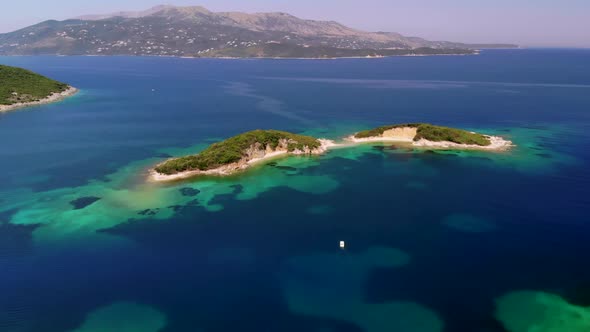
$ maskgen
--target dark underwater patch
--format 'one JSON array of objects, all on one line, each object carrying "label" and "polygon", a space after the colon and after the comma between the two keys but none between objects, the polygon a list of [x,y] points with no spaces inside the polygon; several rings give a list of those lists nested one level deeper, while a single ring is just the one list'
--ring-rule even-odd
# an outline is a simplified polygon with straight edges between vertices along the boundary
[{"label": "dark underwater patch", "polygon": [[521,128],[537,130],[546,130],[550,129],[546,126],[540,125],[530,125],[526,126],[522,126]]},{"label": "dark underwater patch", "polygon": [[590,279],[589,281],[579,284],[570,291],[566,292],[564,295],[564,299],[570,303],[579,306],[586,307],[590,307]]},{"label": "dark underwater patch", "polygon": [[186,206],[196,206],[200,205],[199,201],[197,199],[193,199],[195,200],[192,200],[186,203]]},{"label": "dark underwater patch", "polygon": [[288,171],[297,171],[297,168],[289,166],[276,166],[277,169]]},{"label": "dark underwater patch", "polygon": [[275,162],[270,162],[266,164],[266,166],[275,168],[286,171],[297,171],[298,169],[294,167],[288,166],[282,166],[277,164],[279,163]]},{"label": "dark underwater patch", "polygon": [[76,210],[83,209],[101,199],[100,197],[86,196],[88,197],[82,197],[69,202],[74,208],[72,209]]},{"label": "dark underwater patch", "polygon": [[536,153],[537,156],[547,159],[551,159],[553,158],[550,154],[544,153]]},{"label": "dark underwater patch", "polygon": [[0,225],[5,222],[8,222],[15,213],[18,212],[18,209],[14,208],[16,209],[11,209],[6,211],[0,212]]},{"label": "dark underwater patch", "polygon": [[171,205],[173,206],[169,206],[168,208],[173,210],[174,212],[178,212],[182,210],[183,206],[181,205]]},{"label": "dark underwater patch", "polygon": [[138,213],[139,215],[148,216],[152,216],[158,213],[160,209],[158,208],[154,209],[146,209],[139,212]]},{"label": "dark underwater patch", "polygon": [[173,158],[173,156],[169,154],[165,153],[158,153],[154,156],[157,158]]},{"label": "dark underwater patch", "polygon": [[242,193],[244,188],[243,187],[242,185],[238,184],[234,185],[231,186],[231,187],[233,190],[232,194],[233,193],[235,195]]},{"label": "dark underwater patch", "polygon": [[0,252],[3,257],[14,254],[21,254],[25,253],[30,249],[32,240],[32,232],[41,225],[37,224],[29,225],[16,225],[6,222],[2,222],[0,219]]},{"label": "dark underwater patch", "polygon": [[183,196],[189,197],[193,197],[199,194],[200,192],[200,190],[194,188],[186,187],[179,189],[179,190]]},{"label": "dark underwater patch", "polygon": [[396,146],[394,145],[376,145],[378,146],[373,146],[372,149],[375,150],[382,152],[389,150],[396,150],[400,149]]}]

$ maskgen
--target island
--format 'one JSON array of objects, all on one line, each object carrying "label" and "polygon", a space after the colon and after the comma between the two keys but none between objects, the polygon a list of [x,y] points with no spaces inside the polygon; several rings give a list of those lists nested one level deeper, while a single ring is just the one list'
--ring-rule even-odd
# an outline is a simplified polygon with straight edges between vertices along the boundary
[{"label": "island", "polygon": [[282,155],[317,155],[325,152],[332,141],[318,139],[308,136],[300,135],[278,130],[254,130],[230,138],[212,145],[198,154],[168,160],[156,166],[150,173],[152,180],[157,181],[171,181],[201,175],[229,175],[245,169],[257,162]]},{"label": "island", "polygon": [[25,107],[55,102],[77,93],[77,89],[65,83],[59,82],[22,68],[0,65],[0,112],[5,112]]},{"label": "island", "polygon": [[355,143],[372,142],[407,142],[416,147],[455,149],[499,150],[504,150],[512,147],[512,142],[501,137],[481,134],[460,129],[440,126],[424,123],[410,123],[408,124],[398,124],[378,127],[373,129],[362,131],[348,137],[347,140]]},{"label": "island", "polygon": [[337,143],[332,140],[322,139],[276,130],[255,130],[244,133],[213,144],[198,154],[166,160],[149,170],[149,181],[156,182],[174,181],[202,175],[223,176],[231,175],[244,170],[256,163],[277,157],[291,155],[308,156],[322,154],[333,148],[344,148],[365,143],[393,143],[408,144],[415,148],[434,149],[504,151],[513,146],[512,142],[501,137],[481,134],[464,130],[421,123],[411,123],[383,126],[359,132],[347,137],[341,142]]}]

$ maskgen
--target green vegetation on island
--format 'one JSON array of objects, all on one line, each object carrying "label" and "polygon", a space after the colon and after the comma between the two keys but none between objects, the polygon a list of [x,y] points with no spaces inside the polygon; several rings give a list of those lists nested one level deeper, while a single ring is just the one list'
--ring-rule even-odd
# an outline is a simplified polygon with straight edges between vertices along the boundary
[{"label": "green vegetation on island", "polygon": [[286,144],[285,148],[290,152],[298,150],[302,151],[307,148],[311,150],[321,147],[321,143],[315,138],[282,131],[272,130],[254,130],[230,138],[212,145],[198,154],[169,160],[157,166],[155,169],[158,173],[169,175],[185,171],[199,170],[204,171],[214,169],[226,165],[238,162],[247,156],[247,150],[253,147],[263,150],[269,147],[274,150],[280,146],[278,145]]},{"label": "green vegetation on island", "polygon": [[398,128],[416,128],[417,130],[414,142],[423,139],[435,142],[447,141],[459,144],[486,146],[491,144],[490,139],[481,134],[471,132],[464,130],[422,123],[411,123],[409,124],[403,124],[383,126],[368,130],[359,132],[355,134],[355,138],[365,138],[381,136],[385,131]]},{"label": "green vegetation on island", "polygon": [[0,65],[0,105],[11,105],[19,103],[26,103],[39,101],[55,93],[60,93],[68,89],[69,85],[48,78],[25,69],[10,66]]}]

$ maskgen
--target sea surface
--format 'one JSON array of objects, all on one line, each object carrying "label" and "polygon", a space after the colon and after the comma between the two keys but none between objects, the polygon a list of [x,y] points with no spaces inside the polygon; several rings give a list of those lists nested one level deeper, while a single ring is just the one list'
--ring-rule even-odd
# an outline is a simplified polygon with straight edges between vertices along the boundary
[{"label": "sea surface", "polygon": [[[219,332],[223,331],[412,332],[525,332],[588,332],[590,323],[590,50],[530,50],[488,50],[477,56],[401,57],[378,59],[305,60],[229,60],[134,57],[0,57],[0,63],[30,69],[80,88],[80,94],[59,103],[0,114],[0,332]],[[274,160],[235,176],[224,178],[202,178],[166,184],[146,183],[146,170],[169,157],[195,153],[214,142],[253,129],[277,129],[334,139],[381,124],[427,122],[501,135],[517,145],[508,152],[429,151],[388,144],[368,144],[333,150],[319,157],[292,157]]]}]

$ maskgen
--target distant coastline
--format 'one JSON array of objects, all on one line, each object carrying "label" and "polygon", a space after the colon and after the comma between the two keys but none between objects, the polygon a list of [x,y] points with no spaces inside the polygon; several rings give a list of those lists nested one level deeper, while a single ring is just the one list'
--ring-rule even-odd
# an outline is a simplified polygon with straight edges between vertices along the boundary
[{"label": "distant coastline", "polygon": [[[378,59],[400,57],[429,57],[452,56],[476,56],[481,55],[481,50],[473,50],[473,53],[444,53],[422,54],[407,54],[385,55],[350,56],[320,57],[288,57],[264,56],[258,57],[246,56],[242,57],[222,56],[203,56],[173,55],[160,55],[140,54],[136,55],[132,54],[66,54],[45,54],[45,56],[68,57],[75,57],[79,56],[86,57],[137,57],[160,58],[202,59],[238,60],[328,60],[351,59]],[[37,55],[26,55],[0,54],[0,56],[11,57],[31,57]]]},{"label": "distant coastline", "polygon": [[89,15],[67,20],[49,20],[11,32],[0,34],[0,55],[110,55],[192,57],[242,59],[318,59],[373,58],[396,56],[426,56],[475,54],[482,49],[519,47],[511,44],[465,43],[446,41],[433,41],[418,37],[410,37],[394,32],[374,32],[355,29],[333,21],[321,21],[304,19],[285,13],[214,12],[199,6],[167,6],[154,7],[140,12],[116,12],[108,14]]},{"label": "distant coastline", "polygon": [[0,113],[2,113],[24,108],[28,107],[41,105],[53,103],[58,102],[76,94],[80,91],[77,88],[70,86],[67,89],[61,92],[55,92],[48,96],[37,101],[17,103],[9,105],[0,105]]},{"label": "distant coastline", "polygon": [[474,52],[466,54],[467,53],[448,54],[450,53],[432,54],[409,54],[397,55],[357,56],[326,57],[256,57],[237,57],[221,56],[217,57],[213,56],[199,56],[195,57],[187,56],[182,56],[179,58],[194,59],[211,59],[234,60],[328,60],[351,59],[378,59],[398,57],[426,57],[449,56],[473,56],[480,55],[481,52],[478,50],[474,50]]}]

